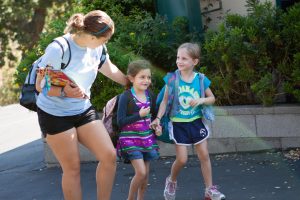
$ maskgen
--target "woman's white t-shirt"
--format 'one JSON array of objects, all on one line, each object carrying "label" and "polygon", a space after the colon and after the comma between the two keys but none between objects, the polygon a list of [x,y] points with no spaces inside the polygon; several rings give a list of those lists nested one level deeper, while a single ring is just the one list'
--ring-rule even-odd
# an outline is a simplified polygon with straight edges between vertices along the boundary
[{"label": "woman's white t-shirt", "polygon": [[[63,35],[68,41],[70,45],[71,55],[71,59],[69,65],[65,69],[61,70],[70,77],[87,96],[89,98],[83,99],[63,97],[58,97],[50,96],[46,95],[41,92],[38,97],[37,102],[37,106],[45,112],[55,116],[70,116],[80,114],[87,110],[91,105],[91,103],[89,99],[91,94],[90,90],[98,72],[98,67],[100,63],[100,58],[104,47],[102,46],[98,47],[94,49],[88,48],[84,48],[77,45],[72,39],[70,34]],[[47,65],[51,66],[55,69],[61,69],[62,57],[62,48],[56,42],[52,42],[46,49],[45,53],[42,58],[42,61],[39,63],[39,67],[46,67]],[[66,54],[70,53],[67,50],[65,53]],[[69,55],[63,56],[68,58]]]}]

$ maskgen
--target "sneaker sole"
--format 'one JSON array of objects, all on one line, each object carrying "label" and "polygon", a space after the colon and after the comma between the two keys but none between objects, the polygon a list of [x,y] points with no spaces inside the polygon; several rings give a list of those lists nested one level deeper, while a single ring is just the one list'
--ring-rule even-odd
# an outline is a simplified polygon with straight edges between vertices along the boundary
[{"label": "sneaker sole", "polygon": [[175,200],[175,198],[167,198],[165,195],[164,198],[166,200]]},{"label": "sneaker sole", "polygon": [[175,200],[175,197],[170,196],[164,193],[164,199],[167,200]]},{"label": "sneaker sole", "polygon": [[[214,200],[209,197],[205,197],[204,200]],[[221,200],[225,200],[225,198],[221,198],[223,199],[219,199]]]}]

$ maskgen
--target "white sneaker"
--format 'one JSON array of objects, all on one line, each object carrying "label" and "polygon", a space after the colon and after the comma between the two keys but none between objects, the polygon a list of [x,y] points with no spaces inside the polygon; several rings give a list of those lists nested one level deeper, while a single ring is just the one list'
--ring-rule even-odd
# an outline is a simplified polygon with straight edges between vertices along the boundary
[{"label": "white sneaker", "polygon": [[176,182],[172,182],[170,179],[170,177],[169,175],[166,179],[164,193],[165,200],[175,200],[176,195],[177,181]]},{"label": "white sneaker", "polygon": [[210,187],[205,189],[205,200],[225,200],[226,196],[225,198],[225,195],[220,192],[217,188],[217,186],[212,186]]}]

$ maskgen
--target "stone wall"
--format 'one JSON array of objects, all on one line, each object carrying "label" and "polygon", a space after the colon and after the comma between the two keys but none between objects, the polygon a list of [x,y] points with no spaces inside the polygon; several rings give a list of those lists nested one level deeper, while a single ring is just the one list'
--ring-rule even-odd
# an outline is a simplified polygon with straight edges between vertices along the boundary
[{"label": "stone wall", "polygon": [[[216,119],[213,123],[209,122],[208,125],[210,128],[209,149],[209,153],[222,153],[254,151],[277,149],[285,149],[289,148],[300,147],[300,105],[281,105],[279,106],[270,107],[254,106],[237,106],[215,107]],[[159,142],[161,156],[175,156],[175,150],[174,145]],[[45,162],[49,165],[58,164],[47,144],[45,142]],[[91,161],[95,161],[95,157],[90,154],[85,148],[81,146],[81,159],[83,162]],[[195,154],[193,147],[189,147],[189,154],[191,155]]]}]

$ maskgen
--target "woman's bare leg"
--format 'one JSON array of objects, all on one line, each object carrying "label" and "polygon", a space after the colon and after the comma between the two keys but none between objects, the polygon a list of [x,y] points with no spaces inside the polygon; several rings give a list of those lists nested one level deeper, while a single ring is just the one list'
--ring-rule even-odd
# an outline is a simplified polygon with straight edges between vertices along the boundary
[{"label": "woman's bare leg", "polygon": [[65,200],[82,200],[82,194],[80,180],[80,159],[78,145],[77,133],[75,127],[69,130],[55,135],[47,135],[46,140],[49,146],[53,152],[55,156],[59,162],[63,172],[62,177],[62,188]]},{"label": "woman's bare leg", "polygon": [[89,149],[95,156],[99,161],[96,172],[97,190],[97,195],[99,200],[109,200],[111,195],[114,180],[116,169],[116,151],[106,130],[101,120],[96,120],[84,125],[77,128],[78,134],[78,138],[79,142]]}]

